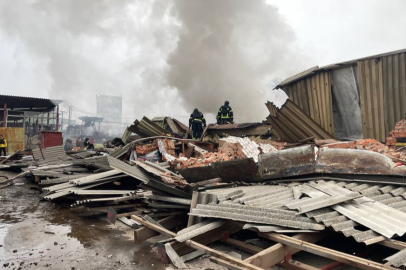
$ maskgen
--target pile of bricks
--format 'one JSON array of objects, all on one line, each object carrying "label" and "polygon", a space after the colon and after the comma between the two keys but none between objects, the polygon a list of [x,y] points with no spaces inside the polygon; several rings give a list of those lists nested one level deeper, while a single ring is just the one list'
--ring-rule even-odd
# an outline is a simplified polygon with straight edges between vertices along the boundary
[{"label": "pile of bricks", "polygon": [[136,145],[135,149],[137,154],[142,156],[154,151],[158,149],[157,143],[158,142],[154,141],[150,144]]},{"label": "pile of bricks", "polygon": [[379,142],[374,139],[361,139],[356,141],[340,142],[334,143],[321,146],[323,148],[332,148],[351,149],[355,149],[372,151],[377,152],[382,154],[387,153],[389,152],[389,148],[383,144]]},{"label": "pile of bricks", "polygon": [[401,121],[397,122],[393,130],[388,133],[391,135],[386,138],[386,145],[392,147],[396,146],[397,138],[406,138],[406,119],[402,119]]},{"label": "pile of bricks", "polygon": [[182,160],[178,159],[173,162],[176,166],[177,169],[188,168],[207,166],[214,162],[229,161],[238,159],[245,158],[244,154],[242,152],[241,146],[236,146],[239,144],[235,144],[235,146],[230,146],[232,151],[226,150],[228,151],[221,150],[212,153],[208,152],[204,154],[201,158],[194,158],[192,157],[186,160]]}]

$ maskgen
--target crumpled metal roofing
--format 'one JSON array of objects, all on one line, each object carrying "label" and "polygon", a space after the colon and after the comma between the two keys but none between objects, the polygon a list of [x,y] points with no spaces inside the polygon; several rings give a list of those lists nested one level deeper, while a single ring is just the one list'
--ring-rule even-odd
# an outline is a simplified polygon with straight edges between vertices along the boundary
[{"label": "crumpled metal roofing", "polygon": [[[331,207],[335,210],[353,221],[363,225],[384,236],[391,238],[395,236],[403,236],[406,232],[406,214],[394,208],[368,198],[362,197],[346,203],[333,206]],[[351,193],[351,191],[345,188],[327,182],[319,181],[321,182],[311,184],[311,186],[316,188],[325,193],[335,196],[343,195]],[[401,200],[401,198],[394,201]]]},{"label": "crumpled metal roofing", "polygon": [[121,161],[113,157],[109,156],[107,156],[108,161],[110,166],[111,167],[126,174],[135,178],[145,183],[148,183],[151,179],[153,177],[151,177],[136,166],[132,166]]},{"label": "crumpled metal roofing", "polygon": [[175,236],[175,240],[179,242],[183,242],[201,234],[215,229],[223,225],[226,222],[219,220],[214,220],[216,221],[210,220],[208,220],[194,225],[178,232],[176,238]]},{"label": "crumpled metal roofing", "polygon": [[[348,194],[358,193],[365,196],[363,200],[374,200],[397,210],[401,212],[406,212],[406,200],[403,196],[406,191],[406,187],[379,184],[379,185],[350,182],[341,182],[329,181],[327,182],[313,182],[302,184],[295,183],[290,185],[279,185],[249,186],[215,190],[209,190],[202,194],[208,193],[219,196],[223,199],[218,205],[227,205],[230,207],[235,207],[244,204],[248,206],[275,209],[283,209],[284,205],[295,202],[304,194],[325,194],[311,186],[323,185],[328,183],[331,190],[340,190],[344,187]],[[384,240],[387,238],[370,229],[366,230],[357,229],[361,224],[348,218],[331,207],[325,205],[325,202],[320,202],[317,210],[310,211],[305,214],[308,217],[313,219],[318,223],[334,229],[335,231],[343,233],[347,237],[352,237],[358,242],[363,242],[366,244],[370,244]],[[226,198],[225,194],[230,194],[240,190],[237,198]],[[306,201],[311,202],[309,198],[306,199],[302,198],[302,206],[306,206]],[[347,204],[340,202],[339,205]],[[291,213],[300,214],[295,211]]]},{"label": "crumpled metal roofing", "polygon": [[51,162],[52,161],[58,161],[68,159],[68,156],[66,155],[62,145],[58,146],[50,147],[43,149],[35,149],[32,151],[35,160],[43,160]]},{"label": "crumpled metal roofing", "polygon": [[280,109],[271,102],[267,101],[266,105],[270,113],[269,117],[267,118],[268,122],[272,125],[272,128],[276,130],[278,136],[285,141],[293,143],[315,136],[318,139],[331,139],[335,138],[324,129],[316,122],[312,119],[295,104],[288,98],[283,106]]},{"label": "crumpled metal roofing", "polygon": [[132,125],[127,129],[141,136],[142,137],[147,137],[158,136],[169,133],[169,132],[155,123],[151,121],[151,120],[144,116],[141,121],[135,120],[133,125]]},{"label": "crumpled metal roofing", "polygon": [[391,265],[396,266],[394,267],[406,266],[406,249],[404,249],[391,256],[384,259],[384,261],[387,261],[391,263]]},{"label": "crumpled metal roofing", "polygon": [[252,223],[256,223],[274,225],[283,226],[301,229],[324,230],[324,226],[316,223],[315,221],[309,218],[295,215],[292,211],[268,209],[263,208],[251,207],[235,204],[230,205],[226,204],[218,205],[205,205],[199,204],[191,211],[190,215],[202,217],[207,217],[227,219]]}]

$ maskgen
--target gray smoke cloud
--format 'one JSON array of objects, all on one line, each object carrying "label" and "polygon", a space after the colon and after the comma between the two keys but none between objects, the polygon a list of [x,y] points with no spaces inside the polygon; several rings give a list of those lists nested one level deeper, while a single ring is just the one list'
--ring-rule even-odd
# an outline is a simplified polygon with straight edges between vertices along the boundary
[{"label": "gray smoke cloud", "polygon": [[[158,0],[121,1],[105,0],[78,0],[68,1],[46,0],[2,0],[0,4],[0,47],[0,57],[18,63],[11,66],[15,67],[14,81],[7,81],[0,73],[0,86],[4,83],[16,95],[36,96],[46,92],[48,97],[65,100],[65,106],[72,105],[90,114],[95,113],[97,94],[123,96],[123,117],[131,119],[147,116],[151,117],[165,115],[187,118],[195,106],[205,113],[211,114],[208,118],[212,121],[220,105],[227,99],[233,107],[238,122],[263,120],[268,114],[264,105],[267,99],[274,98],[280,99],[284,94],[271,92],[272,87],[283,78],[306,67],[296,47],[295,35],[278,13],[277,9],[263,1],[225,0],[178,0],[174,1]],[[23,69],[29,69],[31,76],[25,76],[27,72],[18,72]],[[25,80],[25,84],[13,82]],[[85,114],[77,112],[77,116]]]},{"label": "gray smoke cloud", "polygon": [[178,89],[185,102],[185,107],[189,111],[196,107],[205,112],[216,112],[226,99],[231,102],[237,122],[250,121],[259,121],[265,118],[267,111],[263,103],[274,94],[280,95],[277,99],[283,98],[283,94],[271,92],[272,87],[276,85],[275,77],[281,76],[292,70],[292,65],[300,65],[299,56],[294,47],[295,41],[295,35],[288,25],[282,19],[275,7],[267,4],[263,1],[225,0],[219,1],[215,0],[195,1],[182,0],[175,1],[172,14],[178,18],[182,27],[176,49],[169,57],[168,63],[170,67],[167,75],[169,84]]}]

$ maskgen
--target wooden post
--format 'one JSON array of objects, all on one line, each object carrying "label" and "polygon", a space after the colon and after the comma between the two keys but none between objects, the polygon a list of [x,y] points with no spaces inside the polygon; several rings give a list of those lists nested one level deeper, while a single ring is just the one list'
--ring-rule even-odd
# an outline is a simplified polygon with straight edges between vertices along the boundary
[{"label": "wooden post", "polygon": [[6,127],[7,125],[7,103],[4,103],[3,119],[3,127]]},{"label": "wooden post", "polygon": [[[58,131],[59,131],[59,104],[57,107],[56,125],[55,130]],[[49,113],[48,114],[49,116]]]}]

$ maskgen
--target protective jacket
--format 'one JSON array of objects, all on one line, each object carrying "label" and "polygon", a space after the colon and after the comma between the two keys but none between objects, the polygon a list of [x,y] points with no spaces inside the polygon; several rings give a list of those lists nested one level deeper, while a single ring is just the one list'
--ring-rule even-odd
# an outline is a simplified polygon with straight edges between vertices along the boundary
[{"label": "protective jacket", "polygon": [[189,126],[190,126],[194,123],[199,123],[204,125],[205,127],[206,125],[206,121],[203,114],[199,111],[195,111],[190,115],[189,122]]},{"label": "protective jacket", "polygon": [[218,112],[217,119],[218,120],[223,119],[233,121],[233,112],[232,108],[228,105],[225,105],[221,106]]},{"label": "protective jacket", "polygon": [[4,137],[3,139],[0,139],[0,148],[4,148],[7,147],[7,141]]}]

